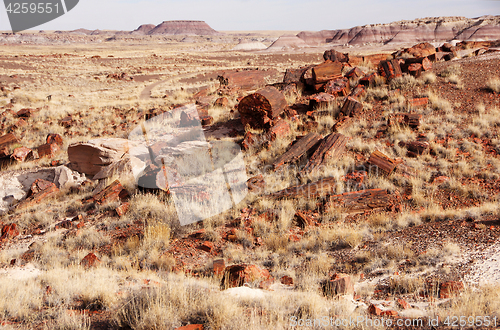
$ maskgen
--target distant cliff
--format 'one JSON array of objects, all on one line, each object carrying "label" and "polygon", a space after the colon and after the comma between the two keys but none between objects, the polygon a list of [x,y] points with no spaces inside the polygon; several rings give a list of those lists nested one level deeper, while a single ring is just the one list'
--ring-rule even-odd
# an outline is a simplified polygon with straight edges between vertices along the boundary
[{"label": "distant cliff", "polygon": [[326,43],[343,44],[350,44],[352,45],[370,43],[395,43],[406,42],[410,43],[427,42],[441,42],[453,40],[495,40],[500,39],[500,16],[493,16],[489,15],[471,19],[463,17],[442,17],[426,18],[394,22],[385,24],[373,24],[354,27],[350,29],[328,30],[324,30],[317,32],[304,31],[296,35],[310,45],[317,45]]},{"label": "distant cliff", "polygon": [[202,21],[173,20],[175,21],[165,21],[155,27],[145,34],[152,35],[157,35],[161,34],[170,35],[216,35],[220,33],[210,27],[206,22]]}]

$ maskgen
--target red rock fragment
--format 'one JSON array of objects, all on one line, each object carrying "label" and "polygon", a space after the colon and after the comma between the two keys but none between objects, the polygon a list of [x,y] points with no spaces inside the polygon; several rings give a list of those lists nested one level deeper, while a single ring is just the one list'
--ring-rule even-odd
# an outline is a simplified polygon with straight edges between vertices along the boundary
[{"label": "red rock fragment", "polygon": [[288,276],[284,275],[286,276],[283,276],[280,280],[282,284],[287,285],[292,285],[294,284],[293,279],[292,277]]},{"label": "red rock fragment", "polygon": [[393,310],[386,310],[381,313],[381,316],[395,317],[398,316],[398,312]]},{"label": "red rock fragment", "polygon": [[124,203],[123,203],[115,209],[116,213],[121,217],[126,214],[130,206],[130,203],[126,202]]},{"label": "red rock fragment", "polygon": [[47,138],[46,139],[46,143],[49,144],[55,143],[56,144],[60,146],[64,145],[63,144],[63,140],[62,137],[58,134],[48,134]]},{"label": "red rock fragment", "polygon": [[378,316],[382,315],[382,310],[373,304],[371,304],[368,309],[368,313],[372,315],[376,315]]},{"label": "red rock fragment", "polygon": [[39,203],[45,199],[57,193],[59,190],[54,183],[41,179],[37,179],[33,183],[29,192],[26,199],[18,204],[16,208],[28,207]]},{"label": "red rock fragment", "polygon": [[100,260],[95,254],[91,253],[90,253],[87,255],[81,260],[80,265],[86,268],[94,267],[98,265],[101,261]]},{"label": "red rock fragment", "polygon": [[59,145],[56,143],[47,143],[38,147],[37,150],[39,158],[45,157],[49,157],[51,158],[55,156],[56,154],[60,149]]},{"label": "red rock fragment", "polygon": [[115,181],[98,193],[93,196],[90,201],[96,202],[98,204],[103,204],[115,201],[122,200],[126,199],[128,196],[128,192],[124,189],[119,180],[115,180]]},{"label": "red rock fragment", "polygon": [[202,250],[210,253],[212,250],[214,246],[214,244],[213,243],[209,241],[205,241],[205,243],[204,241],[200,247],[199,245],[199,249],[201,249]]},{"label": "red rock fragment", "polygon": [[416,98],[410,99],[408,100],[408,104],[409,106],[414,108],[419,107],[425,107],[428,103],[428,97],[423,97],[421,98]]},{"label": "red rock fragment", "polygon": [[16,224],[15,223],[11,223],[13,224],[4,225],[2,229],[2,234],[0,238],[0,241],[14,238],[20,234]]},{"label": "red rock fragment", "polygon": [[439,295],[441,299],[452,298],[450,297],[455,296],[457,295],[462,291],[464,290],[464,286],[463,282],[459,281],[449,281],[440,284],[440,288]]},{"label": "red rock fragment", "polygon": [[253,177],[247,180],[247,186],[249,191],[256,193],[263,192],[265,188],[265,181],[262,174],[259,175],[254,177]]},{"label": "red rock fragment", "polygon": [[24,147],[20,147],[15,149],[10,157],[13,159],[14,159],[19,162],[23,162],[32,158],[33,156],[32,150],[28,148]]},{"label": "red rock fragment", "polygon": [[402,308],[403,309],[408,309],[412,307],[409,304],[409,303],[402,299],[398,298],[397,301],[398,306]]},{"label": "red rock fragment", "polygon": [[214,274],[219,275],[219,274],[223,274],[225,269],[225,264],[224,259],[218,259],[213,261],[213,268]]},{"label": "red rock fragment", "polygon": [[239,265],[233,265],[226,267],[221,283],[221,288],[224,289],[242,286],[246,283],[251,283],[255,281],[261,281],[269,279],[270,275],[268,271],[255,265],[241,264]]},{"label": "red rock fragment", "polygon": [[227,98],[225,97],[221,97],[219,98],[214,102],[214,106],[223,107],[227,107],[229,102]]},{"label": "red rock fragment", "polygon": [[191,324],[189,325],[188,325],[176,328],[175,330],[203,330],[204,328],[203,324]]},{"label": "red rock fragment", "polygon": [[334,297],[338,295],[354,295],[354,287],[351,276],[344,274],[334,274],[331,279],[322,283],[323,292],[326,296],[330,296]]}]

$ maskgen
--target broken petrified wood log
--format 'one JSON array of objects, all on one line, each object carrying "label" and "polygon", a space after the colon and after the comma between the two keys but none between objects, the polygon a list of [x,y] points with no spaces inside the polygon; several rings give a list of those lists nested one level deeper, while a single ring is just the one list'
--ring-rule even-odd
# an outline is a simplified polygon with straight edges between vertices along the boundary
[{"label": "broken petrified wood log", "polygon": [[326,209],[329,210],[333,208],[339,208],[342,212],[350,214],[357,213],[361,213],[372,210],[387,208],[391,202],[391,198],[387,190],[379,189],[371,189],[365,190],[345,193],[338,195],[331,195],[326,205]]},{"label": "broken petrified wood log", "polygon": [[309,226],[314,226],[318,224],[312,216],[303,211],[297,211],[295,214],[295,218],[297,219],[297,223],[301,228],[305,228]]},{"label": "broken petrified wood log", "polygon": [[13,144],[18,143],[18,141],[14,134],[10,133],[0,137],[0,148],[6,147]]},{"label": "broken petrified wood log", "polygon": [[219,75],[217,78],[222,86],[226,86],[230,88],[236,88],[242,90],[253,90],[264,87],[266,84],[266,77],[270,76],[270,71],[256,70],[242,70],[244,71],[232,72],[225,72]]},{"label": "broken petrified wood log", "polygon": [[376,81],[377,73],[373,72],[375,73],[368,74],[364,76],[359,80],[359,84],[360,84],[366,87],[370,87],[375,85]]},{"label": "broken petrified wood log", "polygon": [[425,107],[428,103],[428,99],[427,97],[423,97],[421,98],[417,98],[409,99],[408,102],[408,106],[411,107]]},{"label": "broken petrified wood log", "polygon": [[421,114],[405,114],[404,120],[407,125],[413,128],[418,128],[420,124],[420,120],[422,116]]},{"label": "broken petrified wood log", "polygon": [[354,116],[362,111],[363,107],[363,106],[360,102],[355,99],[351,97],[347,97],[347,98],[341,110],[342,113],[346,116]]},{"label": "broken petrified wood log", "polygon": [[423,71],[427,71],[432,69],[432,62],[426,57],[420,57],[418,58],[407,58],[401,68],[403,72],[408,72],[408,67],[412,64],[420,64],[422,65],[422,69]]},{"label": "broken petrified wood log", "polygon": [[346,73],[345,77],[349,79],[353,78],[354,79],[358,79],[364,76],[365,74],[362,70],[357,67],[352,68],[350,71]]},{"label": "broken petrified wood log", "polygon": [[309,109],[325,108],[329,107],[331,103],[335,101],[335,97],[332,94],[324,93],[320,93],[314,94],[309,97]]},{"label": "broken petrified wood log", "polygon": [[341,62],[336,61],[334,62],[328,60],[312,68],[312,73],[315,84],[320,84],[328,82],[329,80],[341,78],[342,76],[342,70],[343,66]]},{"label": "broken petrified wood log", "polygon": [[267,131],[265,135],[268,141],[273,141],[277,139],[279,137],[284,137],[289,134],[291,130],[290,125],[288,122],[282,119],[278,119],[275,125],[274,125]]},{"label": "broken petrified wood log", "polygon": [[278,117],[284,110],[287,105],[285,97],[279,90],[271,86],[267,87],[247,96],[241,100],[238,106],[238,110],[241,116],[241,121],[244,126],[248,124],[253,128],[264,128],[272,126],[272,121],[276,120]]},{"label": "broken petrified wood log", "polygon": [[332,49],[324,52],[323,57],[325,61],[328,60],[332,61],[333,62],[337,61],[340,62],[349,62],[349,54],[347,53],[342,53],[337,51],[333,49]]},{"label": "broken petrified wood log", "polygon": [[348,95],[350,91],[350,87],[349,82],[347,78],[341,78],[337,79],[331,80],[329,82],[325,84],[324,89],[326,94],[327,93],[336,96],[346,96]]},{"label": "broken petrified wood log", "polygon": [[275,170],[285,164],[290,163],[296,161],[302,157],[306,153],[314,148],[322,138],[322,136],[315,132],[311,132],[297,141],[290,147],[288,151],[281,156],[272,164]]},{"label": "broken petrified wood log", "polygon": [[422,155],[428,152],[429,150],[429,143],[425,141],[424,141],[401,142],[403,141],[399,142],[399,146],[407,148],[409,157],[415,157],[418,155]]},{"label": "broken petrified wood log", "polygon": [[274,199],[289,198],[295,199],[298,198],[312,198],[321,197],[329,194],[333,192],[335,188],[336,183],[336,179],[332,177],[328,177],[308,184],[290,187],[274,193],[269,196]]},{"label": "broken petrified wood log", "polygon": [[387,81],[402,76],[402,73],[400,65],[398,60],[394,59],[393,60],[389,60],[381,61],[378,68],[379,72],[382,76],[386,77]]},{"label": "broken petrified wood log", "polygon": [[380,169],[384,174],[389,175],[395,169],[396,165],[396,161],[383,154],[383,153],[377,150],[376,151],[372,153],[368,161],[368,164],[376,167]]},{"label": "broken petrified wood log", "polygon": [[297,69],[287,69],[284,76],[283,81],[283,83],[288,84],[295,83],[297,84],[302,82],[303,84],[303,77],[306,71],[312,68],[314,66],[312,65],[308,66]]},{"label": "broken petrified wood log", "polygon": [[94,202],[98,204],[105,204],[111,202],[125,199],[129,197],[128,193],[121,184],[118,179],[116,180],[108,186],[99,192],[94,195],[94,196],[85,202]]},{"label": "broken petrified wood log", "polygon": [[422,65],[419,63],[413,63],[406,67],[406,71],[403,72],[405,72],[416,78],[420,77],[420,76],[422,72]]},{"label": "broken petrified wood log", "polygon": [[301,171],[301,175],[307,174],[316,169],[320,167],[325,162],[329,160],[336,160],[343,154],[348,138],[341,134],[337,133],[331,133],[322,140],[318,147],[310,158],[304,169]]},{"label": "broken petrified wood log", "polygon": [[360,98],[365,94],[366,90],[363,85],[359,84],[351,91],[351,92],[349,96],[359,101]]}]

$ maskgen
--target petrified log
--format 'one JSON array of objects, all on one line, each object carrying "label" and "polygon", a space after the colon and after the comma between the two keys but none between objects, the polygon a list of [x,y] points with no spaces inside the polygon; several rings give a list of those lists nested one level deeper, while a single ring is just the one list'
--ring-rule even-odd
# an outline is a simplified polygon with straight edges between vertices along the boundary
[{"label": "petrified log", "polygon": [[125,199],[129,197],[128,192],[124,189],[119,180],[116,180],[102,190],[94,195],[94,196],[85,202],[94,202],[98,204],[105,204],[111,202]]},{"label": "petrified log", "polygon": [[230,88],[236,88],[242,90],[253,90],[261,88],[266,86],[266,80],[265,78],[269,76],[271,72],[260,70],[243,70],[245,71],[233,72],[225,72],[218,76],[217,78],[222,86],[226,86]]},{"label": "petrified log", "polygon": [[247,96],[241,100],[238,106],[238,110],[241,116],[241,122],[245,127],[247,123],[253,128],[263,128],[272,126],[272,121],[278,118],[278,117],[284,110],[287,104],[284,95],[279,90],[271,86],[267,87]]},{"label": "petrified log", "polygon": [[372,73],[364,76],[359,80],[359,84],[360,84],[366,87],[374,86],[375,84],[375,78],[377,77],[377,73]]},{"label": "petrified log", "polygon": [[409,126],[413,128],[418,128],[420,124],[420,120],[422,116],[421,114],[415,114],[409,113],[411,114],[405,114],[404,119],[405,123]]},{"label": "petrified log", "polygon": [[379,72],[381,75],[385,77],[389,80],[402,76],[402,73],[400,65],[398,60],[394,59],[393,60],[389,60],[381,61],[379,64]]},{"label": "petrified log", "polygon": [[373,54],[369,55],[363,56],[363,61],[374,65],[378,65],[381,61],[385,61],[390,54]]},{"label": "petrified log", "polygon": [[285,198],[295,199],[298,198],[313,198],[320,197],[324,196],[333,192],[336,184],[336,179],[332,177],[328,177],[308,184],[290,187],[274,193],[269,196],[272,198],[278,199]]},{"label": "petrified log", "polygon": [[298,160],[307,152],[317,145],[322,138],[318,133],[312,132],[297,141],[292,145],[290,149],[277,159],[273,164],[274,169],[278,168],[286,163],[290,163]]},{"label": "petrified log", "polygon": [[354,78],[354,79],[358,79],[364,76],[365,74],[362,70],[357,67],[352,68],[350,71],[346,73],[345,77],[349,79]]},{"label": "petrified log", "polygon": [[400,141],[399,146],[404,147],[406,147],[408,151],[408,156],[412,157],[416,157],[418,155],[422,155],[428,152],[429,148],[429,143],[425,141],[420,141],[404,142]]},{"label": "petrified log", "polygon": [[420,77],[422,70],[422,65],[419,63],[412,63],[406,67],[406,72],[411,75],[417,78]]},{"label": "petrified log", "polygon": [[427,71],[432,69],[432,62],[426,57],[421,57],[417,58],[411,58],[405,59],[405,61],[402,67],[403,72],[408,72],[408,67],[412,64],[413,64],[417,63],[422,65],[422,69],[423,71]]},{"label": "petrified log", "polygon": [[303,81],[303,76],[305,72],[313,67],[313,65],[309,66],[308,66],[297,69],[287,69],[284,76],[283,83],[287,84],[304,82]]},{"label": "petrified log", "polygon": [[351,91],[351,92],[349,96],[357,100],[365,94],[366,90],[363,85],[359,84]]},{"label": "petrified log", "polygon": [[284,137],[290,133],[290,124],[286,121],[282,119],[278,119],[275,125],[274,125],[267,131],[266,136],[267,140],[272,141],[276,140],[279,137]]},{"label": "petrified log", "polygon": [[329,160],[336,160],[343,154],[348,138],[341,134],[337,133],[331,133],[323,139],[318,147],[310,158],[304,169],[301,172],[301,176],[311,172],[319,167],[325,162]]},{"label": "petrified log", "polygon": [[336,96],[346,96],[348,95],[350,91],[350,87],[349,82],[347,78],[341,78],[337,79],[331,80],[330,81],[326,83],[324,87],[325,93],[327,93]]},{"label": "petrified log", "polygon": [[321,92],[323,93],[320,93],[314,94],[309,97],[309,107],[310,109],[314,109],[322,107],[325,108],[329,106],[332,102],[334,102],[335,98],[333,95],[326,93]]},{"label": "petrified log", "polygon": [[347,53],[342,53],[337,51],[333,49],[332,49],[324,52],[323,57],[325,61],[328,60],[332,61],[333,62],[337,61],[340,62],[349,62],[349,54]]},{"label": "petrified log", "polygon": [[313,217],[302,211],[298,211],[295,213],[295,217],[297,220],[297,222],[300,227],[305,228],[309,226],[313,226],[318,224],[317,223]]},{"label": "petrified log", "polygon": [[356,213],[362,213],[367,211],[379,209],[388,207],[391,202],[391,198],[387,190],[379,189],[370,189],[368,190],[363,190],[354,192],[350,192],[331,196],[326,204],[326,209],[339,208],[345,213],[351,214]]},{"label": "petrified log", "polygon": [[363,109],[363,105],[358,101],[355,99],[351,97],[347,97],[346,101],[345,101],[341,111],[345,116],[351,116],[351,117],[357,114]]},{"label": "petrified log", "polygon": [[341,118],[334,124],[332,129],[334,132],[338,132],[341,129],[345,129],[349,127],[353,124],[354,120],[354,118],[352,117],[344,117],[342,118]]},{"label": "petrified log", "polygon": [[372,153],[368,161],[369,164],[375,166],[381,170],[384,174],[389,175],[395,168],[397,164],[396,164],[395,160],[392,159],[385,155],[381,152],[377,150],[376,151]]},{"label": "petrified log", "polygon": [[408,106],[411,107],[423,107],[427,105],[428,103],[428,97],[424,97],[420,98],[416,98],[410,99],[408,101]]},{"label": "petrified log", "polygon": [[18,142],[17,138],[11,133],[9,133],[0,137],[0,149],[4,147],[6,147],[10,145]]},{"label": "petrified log", "polygon": [[337,61],[333,62],[328,60],[323,63],[312,68],[312,73],[315,84],[319,84],[328,82],[330,80],[340,78],[342,77],[342,67],[343,69],[342,63]]}]

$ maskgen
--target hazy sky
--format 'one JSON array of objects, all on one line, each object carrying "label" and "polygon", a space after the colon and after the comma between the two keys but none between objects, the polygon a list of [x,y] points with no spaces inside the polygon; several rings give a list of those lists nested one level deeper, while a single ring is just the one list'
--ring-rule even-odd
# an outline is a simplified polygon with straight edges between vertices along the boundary
[{"label": "hazy sky", "polygon": [[[232,0],[212,1],[190,0],[151,1],[139,0],[80,0],[79,4],[65,15],[35,28],[37,30],[71,30],[79,28],[96,29],[132,30],[143,24],[158,24],[166,20],[205,20],[212,28],[219,30],[313,30],[348,28],[355,26],[376,23],[387,23],[398,20],[440,16],[463,16],[471,18],[486,15],[500,15],[500,0],[425,0],[421,1],[409,0],[309,0]],[[4,5],[0,4],[0,30],[11,30]]]}]

